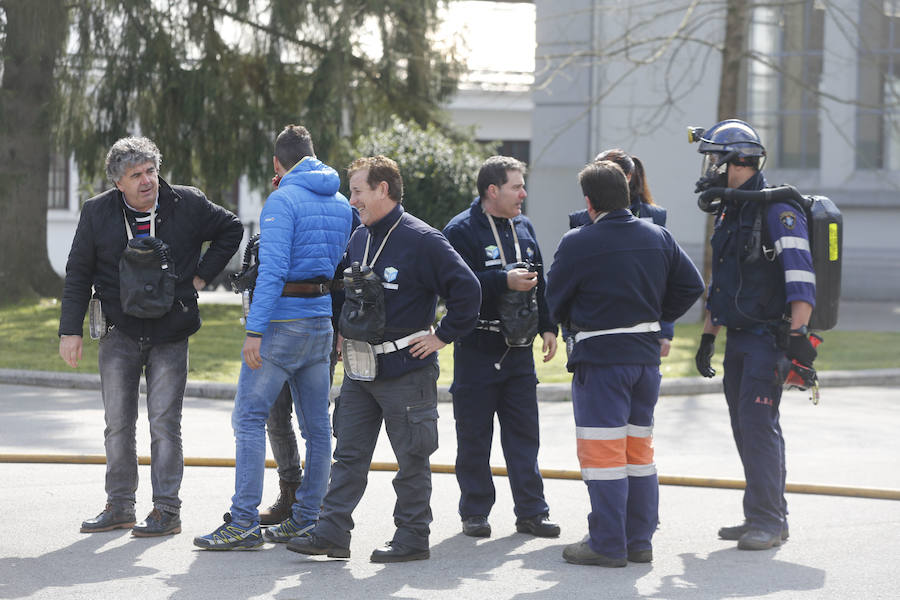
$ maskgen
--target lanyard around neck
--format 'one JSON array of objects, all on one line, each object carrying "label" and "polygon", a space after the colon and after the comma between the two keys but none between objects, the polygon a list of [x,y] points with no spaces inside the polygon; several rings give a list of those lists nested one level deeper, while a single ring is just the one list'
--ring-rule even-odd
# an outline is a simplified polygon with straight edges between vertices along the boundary
[{"label": "lanyard around neck", "polygon": [[[150,237],[155,237],[155,226],[156,206],[155,204],[150,213]],[[133,233],[127,217],[126,209],[123,207],[123,216],[125,224],[126,230],[127,235],[129,240],[133,239]]]},{"label": "lanyard around neck", "polygon": [[[506,260],[503,248],[493,216],[486,212],[485,213],[487,218],[500,254],[501,261],[504,267],[508,264]],[[512,232],[516,257],[516,262],[522,262],[521,251],[514,224],[512,219],[508,219],[509,224]]]},{"label": "lanyard around neck", "polygon": [[371,237],[371,232],[367,230],[367,237],[365,251],[362,266],[369,266],[374,265],[383,249],[389,236],[398,225],[403,216],[402,213],[385,235],[385,236],[378,249],[372,259],[371,263],[368,262],[368,256],[370,248]]}]

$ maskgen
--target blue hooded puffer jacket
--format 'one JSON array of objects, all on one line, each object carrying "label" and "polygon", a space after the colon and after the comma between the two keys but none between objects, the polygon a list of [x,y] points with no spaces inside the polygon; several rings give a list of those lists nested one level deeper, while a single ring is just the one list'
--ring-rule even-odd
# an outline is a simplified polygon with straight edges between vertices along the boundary
[{"label": "blue hooded puffer jacket", "polygon": [[277,189],[268,197],[260,216],[259,272],[246,328],[248,334],[263,335],[270,321],[284,321],[317,316],[331,316],[331,300],[329,296],[310,298],[281,297],[285,282],[316,279],[331,280],[346,248],[351,230],[351,208],[346,198],[338,192],[340,181],[337,171],[313,157],[305,157],[284,175]]}]

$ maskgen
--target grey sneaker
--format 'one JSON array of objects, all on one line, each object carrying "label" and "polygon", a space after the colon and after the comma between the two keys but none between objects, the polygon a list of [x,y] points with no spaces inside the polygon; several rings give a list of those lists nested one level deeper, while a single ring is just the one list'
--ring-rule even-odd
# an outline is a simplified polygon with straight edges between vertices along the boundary
[{"label": "grey sneaker", "polygon": [[596,552],[591,549],[586,540],[566,546],[563,552],[563,558],[569,563],[581,565],[588,565],[608,567],[622,567],[626,566],[628,562],[626,558],[612,558]]},{"label": "grey sneaker", "polygon": [[108,531],[115,529],[125,529],[132,528],[135,524],[136,520],[134,510],[128,510],[114,507],[108,503],[103,511],[94,518],[83,521],[80,531],[82,533],[90,533]]},{"label": "grey sneaker", "polygon": [[276,543],[286,543],[293,538],[306,535],[314,528],[317,522],[312,520],[299,523],[295,521],[291,516],[277,525],[270,527],[264,531],[263,536],[266,541]]},{"label": "grey sneaker", "polygon": [[261,547],[264,542],[258,521],[245,527],[232,522],[230,513],[224,513],[224,523],[211,533],[205,536],[195,537],[193,541],[194,545],[203,549],[216,550],[251,549]]},{"label": "grey sneaker", "polygon": [[153,537],[177,534],[181,532],[181,523],[179,515],[154,508],[144,521],[134,526],[132,530],[132,535],[136,537]]}]

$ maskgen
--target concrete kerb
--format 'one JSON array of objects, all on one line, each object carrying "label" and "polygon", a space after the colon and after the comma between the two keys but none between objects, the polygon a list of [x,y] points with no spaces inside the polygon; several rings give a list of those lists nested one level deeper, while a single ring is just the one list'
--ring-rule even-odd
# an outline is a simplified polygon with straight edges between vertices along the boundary
[{"label": "concrete kerb", "polygon": [[[100,389],[100,374],[92,374],[46,371],[33,371],[10,369],[0,369],[0,383],[19,385],[32,385],[76,389]],[[900,369],[874,369],[851,371],[824,371],[819,373],[820,388],[829,388],[863,386],[900,386]],[[722,392],[721,377],[707,379],[700,377],[662,378],[660,396],[693,395]],[[184,394],[189,397],[233,400],[237,384],[188,380]],[[570,401],[570,383],[541,383],[537,388],[539,401]],[[451,397],[447,386],[438,386],[439,401],[449,402]],[[332,397],[337,395],[339,387],[332,387]],[[143,379],[140,390],[146,391]]]}]

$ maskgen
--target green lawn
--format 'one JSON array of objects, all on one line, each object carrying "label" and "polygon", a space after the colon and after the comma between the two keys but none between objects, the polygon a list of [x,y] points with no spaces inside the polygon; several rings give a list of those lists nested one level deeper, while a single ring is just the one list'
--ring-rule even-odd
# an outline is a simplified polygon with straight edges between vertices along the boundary
[{"label": "green lawn", "polygon": [[[60,307],[56,300],[45,300],[36,305],[23,305],[0,308],[0,368],[60,371],[71,370],[58,355],[57,331]],[[236,382],[240,367],[240,352],[243,339],[243,328],[239,321],[239,307],[231,305],[200,305],[204,326],[191,338],[189,379],[225,382]],[[900,368],[900,354],[884,350],[900,346],[900,333],[831,331],[823,334],[825,341],[820,348],[816,367],[820,370],[850,370],[880,368]],[[700,333],[700,324],[677,324],[671,355],[662,362],[662,374],[667,377],[696,376],[693,359]],[[533,346],[539,380],[543,382],[568,382],[571,378],[565,369],[565,351],[561,346],[558,353],[549,363],[543,363],[539,337]],[[97,342],[85,339],[84,354],[78,372],[97,373]],[[440,384],[448,385],[452,381],[453,364],[452,347],[447,346],[440,354],[441,371]],[[718,341],[714,365],[721,374],[721,361],[724,345],[724,333]],[[336,380],[341,378],[339,364]]]}]

